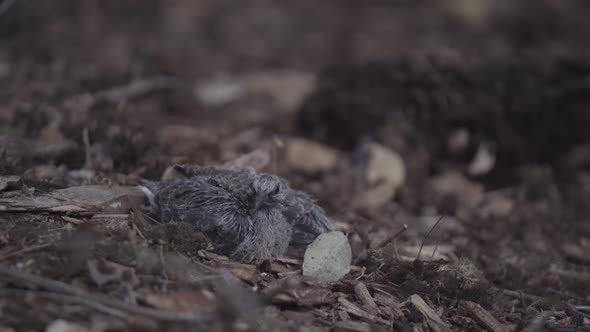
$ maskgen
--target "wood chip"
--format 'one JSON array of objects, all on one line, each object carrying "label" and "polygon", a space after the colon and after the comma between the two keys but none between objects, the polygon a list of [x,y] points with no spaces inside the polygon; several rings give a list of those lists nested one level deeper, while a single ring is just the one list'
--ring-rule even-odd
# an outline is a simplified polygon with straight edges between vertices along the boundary
[{"label": "wood chip", "polygon": [[473,318],[481,325],[488,330],[494,332],[507,332],[512,331],[508,327],[497,321],[488,311],[483,308],[478,304],[470,301],[464,301],[464,306],[468,314]]},{"label": "wood chip", "polygon": [[340,320],[345,321],[350,321],[351,319],[350,315],[344,310],[338,310],[337,313]]},{"label": "wood chip", "polygon": [[340,321],[334,323],[334,327],[344,330],[348,331],[365,332],[369,332],[372,330],[371,329],[370,325],[364,322],[350,321]]},{"label": "wood chip", "polygon": [[365,284],[360,282],[354,286],[355,293],[363,304],[365,309],[370,313],[374,315],[379,315],[379,309],[375,301],[369,292]]},{"label": "wood chip", "polygon": [[275,257],[264,261],[261,265],[261,270],[265,272],[283,274],[289,274],[293,272],[297,271],[301,272],[301,266],[302,262],[301,260]]},{"label": "wood chip", "polygon": [[415,294],[410,297],[410,301],[414,306],[424,317],[428,325],[433,331],[438,332],[443,332],[450,331],[450,328],[430,306],[419,296],[419,295]]},{"label": "wood chip", "polygon": [[62,216],[62,219],[67,222],[77,225],[84,223],[84,220],[83,220],[76,218],[66,216]]},{"label": "wood chip", "polygon": [[367,320],[371,322],[380,323],[385,325],[389,325],[389,322],[365,311],[353,303],[347,300],[343,297],[338,297],[338,303],[341,304],[343,310],[353,315]]},{"label": "wood chip", "polygon": [[400,302],[392,295],[388,294],[387,295],[382,293],[376,293],[374,297],[376,303],[383,306],[388,307],[390,308],[392,312],[395,317],[400,317],[404,316],[404,314],[401,310]]}]

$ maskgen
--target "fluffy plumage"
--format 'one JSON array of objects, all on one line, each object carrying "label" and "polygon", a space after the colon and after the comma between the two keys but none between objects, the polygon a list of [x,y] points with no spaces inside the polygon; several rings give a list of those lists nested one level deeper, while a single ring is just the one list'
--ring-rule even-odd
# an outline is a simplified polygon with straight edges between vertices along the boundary
[{"label": "fluffy plumage", "polygon": [[184,179],[176,179],[157,183],[140,180],[140,186],[146,191],[153,193],[151,209],[158,219],[165,223],[174,222],[185,222],[194,225],[197,230],[205,233],[212,240],[217,252],[229,256],[233,259],[249,263],[259,263],[263,260],[272,256],[282,255],[287,249],[292,230],[290,225],[286,222],[283,215],[275,208],[262,208],[255,210],[249,202],[243,200],[237,195],[223,186],[215,180],[203,177],[195,177]]},{"label": "fluffy plumage", "polygon": [[[264,189],[268,192],[275,190],[278,184],[280,190],[272,196],[272,201],[281,211],[288,223],[294,227],[290,244],[294,246],[302,246],[310,244],[321,233],[335,230],[323,210],[313,197],[305,192],[291,188],[286,180],[277,176],[263,173],[257,173],[253,168],[247,167],[205,167],[184,165],[174,167],[178,172],[188,177],[194,177],[205,176],[224,181],[227,180],[233,189],[247,196],[254,197],[265,196]],[[264,188],[258,183],[265,182]]]},{"label": "fluffy plumage", "polygon": [[251,168],[228,168],[185,166],[177,166],[176,170],[186,177],[162,182],[139,181],[139,185],[149,199],[152,212],[161,222],[185,222],[193,224],[197,230],[204,232],[211,238],[218,252],[239,261],[259,263],[267,258],[284,254],[289,245],[302,246],[309,244],[320,234],[333,229],[323,210],[315,202],[311,196],[301,191],[292,189],[285,180],[276,176],[257,172]]}]

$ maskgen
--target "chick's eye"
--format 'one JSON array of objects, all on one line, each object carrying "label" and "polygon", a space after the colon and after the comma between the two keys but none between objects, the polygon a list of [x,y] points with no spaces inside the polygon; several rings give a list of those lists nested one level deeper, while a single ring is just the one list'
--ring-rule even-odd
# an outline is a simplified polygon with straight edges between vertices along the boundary
[{"label": "chick's eye", "polygon": [[278,194],[280,190],[280,188],[278,185],[272,192],[271,194],[274,195]]}]

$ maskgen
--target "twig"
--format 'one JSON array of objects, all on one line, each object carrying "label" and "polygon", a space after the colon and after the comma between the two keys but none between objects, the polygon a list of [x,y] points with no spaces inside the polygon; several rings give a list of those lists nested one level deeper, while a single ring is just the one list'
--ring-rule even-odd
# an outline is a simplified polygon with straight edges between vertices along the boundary
[{"label": "twig", "polygon": [[426,240],[428,239],[430,235],[433,231],[444,218],[446,215],[444,212],[437,221],[431,228],[426,235],[421,244],[418,255],[416,259],[417,260],[421,259],[420,258],[421,253]]},{"label": "twig", "polygon": [[5,259],[9,258],[23,254],[28,253],[42,249],[52,246],[52,244],[48,243],[40,245],[25,248],[15,251],[7,253],[1,256],[0,257],[0,261],[7,260]]},{"label": "twig", "polygon": [[[390,235],[378,244],[375,248],[375,250],[384,248],[387,245],[392,241],[394,240],[406,231],[408,227],[405,223],[398,231],[391,235]],[[372,249],[366,249],[358,255],[355,259],[353,263],[355,265],[364,260],[368,257],[369,251]]]},{"label": "twig", "polygon": [[392,241],[398,237],[405,232],[408,228],[407,224],[403,224],[403,226],[397,232],[392,235],[389,236],[380,243],[377,247],[377,249],[381,249],[383,248]]},{"label": "twig", "polygon": [[450,331],[450,328],[447,323],[444,322],[435,310],[430,307],[419,295],[415,294],[410,296],[410,301],[418,311],[422,314],[431,330],[438,331]]},{"label": "twig", "polygon": [[353,315],[367,320],[373,322],[379,323],[385,325],[389,325],[389,322],[375,315],[371,314],[360,308],[353,303],[347,300],[343,297],[338,297],[338,303],[342,306],[343,310]]},{"label": "twig", "polygon": [[283,263],[287,264],[298,265],[302,265],[303,261],[301,259],[286,257],[276,256],[278,257],[273,257],[272,260]]},{"label": "twig", "polygon": [[530,301],[536,301],[545,299],[543,297],[527,294],[519,291],[515,291],[506,289],[496,289],[499,291],[504,295],[509,297],[516,298],[518,299],[523,298]]},{"label": "twig", "polygon": [[542,331],[546,320],[554,313],[551,311],[546,311],[542,313],[533,318],[529,323],[523,330],[523,332],[527,332]]},{"label": "twig", "polygon": [[569,308],[571,310],[577,314],[588,319],[590,319],[590,314],[587,314],[579,310],[577,310],[575,306],[571,305],[566,303],[566,304]]},{"label": "twig", "polygon": [[508,331],[508,328],[493,317],[488,311],[483,308],[478,304],[470,301],[464,301],[464,306],[468,314],[473,318],[486,329],[493,332],[504,332]]},{"label": "twig", "polygon": [[519,291],[520,298],[523,308],[524,311],[522,312],[526,313],[527,309],[526,303],[523,295],[522,291]]},{"label": "twig", "polygon": [[358,280],[362,278],[365,274],[366,268],[364,265],[361,269],[361,273],[355,278],[354,279],[354,280]]},{"label": "twig", "polygon": [[300,275],[302,273],[302,269],[298,269],[296,270],[285,272],[281,272],[276,274],[280,277],[285,277],[291,275]]},{"label": "twig", "polygon": [[0,264],[0,277],[8,279],[17,284],[28,284],[40,287],[51,292],[69,296],[76,299],[80,303],[85,303],[96,308],[103,306],[119,310],[128,314],[146,316],[156,320],[179,323],[192,324],[202,323],[212,317],[209,315],[203,315],[184,313],[174,313],[146,307],[141,307],[103,296],[91,294],[81,289],[69,285],[62,282],[11,269]]},{"label": "twig", "polygon": [[184,90],[190,93],[190,88],[182,81],[173,77],[164,77],[166,76],[137,80],[132,82],[127,85],[104,90],[99,92],[94,95],[94,103],[105,102],[118,103],[137,98],[144,95],[154,92],[163,91],[167,91]]},{"label": "twig", "polygon": [[115,309],[93,301],[80,297],[49,292],[43,291],[30,290],[12,289],[0,289],[0,294],[5,293],[12,293],[21,295],[25,296],[29,294],[33,294],[40,297],[61,302],[73,303],[87,306],[103,313],[120,318],[124,319],[128,318],[128,314],[123,311]]}]

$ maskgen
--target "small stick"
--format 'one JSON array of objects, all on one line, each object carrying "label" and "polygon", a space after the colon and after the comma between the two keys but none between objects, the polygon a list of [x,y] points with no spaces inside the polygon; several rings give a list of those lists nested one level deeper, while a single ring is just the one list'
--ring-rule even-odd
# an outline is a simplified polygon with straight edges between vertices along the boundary
[{"label": "small stick", "polygon": [[380,243],[377,247],[377,249],[381,249],[383,248],[392,241],[398,237],[405,232],[408,228],[407,224],[403,224],[403,225],[400,230],[399,230],[395,233],[394,234],[389,236]]},{"label": "small stick", "polygon": [[430,235],[433,231],[444,218],[446,215],[444,212],[437,221],[431,228],[427,234],[426,235],[421,244],[418,255],[416,259],[416,260],[420,260],[420,256],[424,245],[426,240],[428,239]]},{"label": "small stick", "polygon": [[493,332],[507,332],[508,328],[493,317],[486,309],[482,308],[479,304],[469,301],[464,301],[463,303],[467,313],[486,329]]},{"label": "small stick", "polygon": [[[408,227],[405,223],[399,230],[385,239],[376,246],[375,249],[381,249],[383,248],[392,241],[394,240],[406,231]],[[366,259],[370,250],[371,249],[366,249],[362,252],[356,257],[353,263],[355,265],[362,261]]]},{"label": "small stick", "polygon": [[510,297],[520,299],[518,298],[523,298],[533,302],[536,301],[545,299],[543,297],[527,294],[519,291],[515,291],[506,289],[496,289],[499,291],[504,295]]},{"label": "small stick", "polygon": [[8,258],[20,255],[21,254],[29,253],[35,251],[46,248],[52,246],[52,244],[48,243],[44,244],[25,248],[15,251],[4,254],[4,255],[0,256],[0,261],[6,260]]},{"label": "small stick", "polygon": [[12,293],[22,295],[34,294],[36,296],[42,297],[47,299],[52,300],[69,303],[73,303],[83,305],[109,315],[123,319],[128,318],[128,315],[124,312],[101,304],[84,298],[68,295],[59,294],[50,292],[42,291],[31,290],[11,289],[3,289],[0,293]]}]

